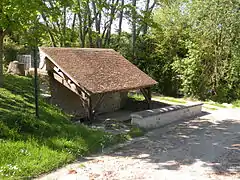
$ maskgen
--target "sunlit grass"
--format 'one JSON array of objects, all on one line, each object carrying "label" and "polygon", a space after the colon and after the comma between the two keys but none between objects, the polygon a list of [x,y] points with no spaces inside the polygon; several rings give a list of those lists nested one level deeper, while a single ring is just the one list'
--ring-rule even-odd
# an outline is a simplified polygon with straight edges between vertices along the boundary
[{"label": "sunlit grass", "polygon": [[234,108],[240,108],[240,100],[237,100],[232,103]]},{"label": "sunlit grass", "polygon": [[223,104],[217,103],[218,102],[208,101],[203,102],[206,104],[210,104],[209,105],[218,107],[222,108],[226,108],[228,107]]},{"label": "sunlit grass", "polygon": [[217,110],[218,110],[218,109],[214,107],[210,107],[204,106],[205,109],[214,111]]},{"label": "sunlit grass", "polygon": [[122,140],[118,137],[113,136],[113,135],[99,130],[91,129],[85,126],[74,124],[69,121],[69,117],[56,107],[48,104],[41,99],[39,102],[40,119],[35,118],[34,108],[33,83],[31,78],[7,75],[5,78],[4,88],[0,88],[0,179],[14,179],[31,178],[45,172],[52,170],[72,161],[77,158],[93,152],[96,152],[104,147]]},{"label": "sunlit grass", "polygon": [[160,96],[154,96],[152,97],[160,100],[176,103],[181,104],[185,104],[188,102],[184,100],[183,99],[170,97]]},{"label": "sunlit grass", "polygon": [[138,101],[143,101],[145,99],[143,95],[141,94],[134,93],[133,95],[133,93],[129,93],[128,96],[129,97],[134,99]]}]

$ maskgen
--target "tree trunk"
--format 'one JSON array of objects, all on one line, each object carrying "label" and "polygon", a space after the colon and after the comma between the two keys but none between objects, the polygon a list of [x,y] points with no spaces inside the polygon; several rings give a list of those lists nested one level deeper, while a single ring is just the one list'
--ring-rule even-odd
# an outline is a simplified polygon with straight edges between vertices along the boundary
[{"label": "tree trunk", "polygon": [[119,0],[116,0],[116,3],[115,0],[112,0],[111,5],[111,9],[109,23],[105,39],[104,43],[104,47],[109,46],[110,44],[111,33],[111,29],[114,17],[115,17],[116,9],[117,6],[119,2]]},{"label": "tree trunk", "polygon": [[3,78],[4,80],[3,73],[3,45],[4,35],[4,31],[0,29],[0,87],[3,87]]},{"label": "tree trunk", "polygon": [[144,17],[145,15],[144,19],[143,34],[144,35],[146,35],[148,30],[148,23],[146,22],[149,17],[149,8],[150,0],[147,0],[146,2],[145,11]]},{"label": "tree trunk", "polygon": [[83,25],[81,13],[79,11],[78,15],[79,23],[79,43],[82,48],[86,47],[85,46],[85,39]]},{"label": "tree trunk", "polygon": [[[58,34],[60,37],[60,44],[61,48],[63,45],[63,36],[62,31],[61,20],[59,24],[59,22],[58,19],[55,23],[57,24],[55,26],[54,22],[51,23],[55,31],[59,33]],[[48,1],[52,9],[55,9],[56,8],[53,3],[53,1]]]},{"label": "tree trunk", "polygon": [[134,61],[136,57],[135,49],[136,43],[136,0],[132,0],[132,7],[133,5],[132,9],[133,7],[132,12],[132,60]]},{"label": "tree trunk", "polygon": [[56,47],[56,44],[55,39],[50,27],[49,28],[49,24],[46,17],[44,13],[42,13],[42,17],[45,22],[47,28],[48,34],[49,32],[50,39],[53,47]]},{"label": "tree trunk", "polygon": [[95,22],[95,29],[97,33],[97,36],[96,45],[98,48],[102,47],[101,31],[101,12],[99,9],[97,12],[97,9],[96,4],[94,0],[92,0],[93,13]]},{"label": "tree trunk", "polygon": [[87,1],[87,10],[88,14],[87,12],[88,16],[88,32],[89,44],[90,48],[93,48],[94,47],[92,39],[92,23],[91,10],[89,5],[89,1]]},{"label": "tree trunk", "polygon": [[85,46],[85,39],[87,31],[87,13],[81,11],[85,8],[87,7],[82,7],[81,0],[78,0],[79,12],[78,12],[79,28],[78,27],[79,31],[79,43],[82,48],[86,47]]},{"label": "tree trunk", "polygon": [[62,35],[63,33],[62,42],[63,47],[67,46],[66,45],[66,15],[67,11],[66,13],[67,9],[66,5],[64,5],[63,12],[63,31]]},{"label": "tree trunk", "polygon": [[75,12],[74,14],[72,26],[71,30],[72,28],[71,32],[71,36],[70,41],[73,43],[74,42],[75,30],[76,14]]},{"label": "tree trunk", "polygon": [[121,9],[119,19],[119,26],[118,33],[119,39],[120,41],[120,37],[122,32],[122,23],[123,19],[124,5],[124,0],[122,0],[121,3]]}]

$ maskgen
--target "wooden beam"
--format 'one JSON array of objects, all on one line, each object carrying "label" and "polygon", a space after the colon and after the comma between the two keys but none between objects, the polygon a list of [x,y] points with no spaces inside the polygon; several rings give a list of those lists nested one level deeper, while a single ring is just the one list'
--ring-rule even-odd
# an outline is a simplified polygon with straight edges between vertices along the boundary
[{"label": "wooden beam", "polygon": [[70,83],[66,80],[64,79],[56,73],[53,72],[52,74],[54,79],[62,84],[70,90],[77,94],[78,95],[80,95],[75,85]]},{"label": "wooden beam", "polygon": [[95,114],[97,110],[101,104],[105,96],[105,94],[101,94],[96,103],[93,109],[93,110]]},{"label": "wooden beam", "polygon": [[57,74],[63,79],[67,81],[65,82],[69,84],[69,86],[73,86],[73,84],[75,88],[76,86],[76,90],[78,91],[78,94],[83,94],[80,96],[83,96],[83,98],[87,96],[87,98],[90,94],[80,87],[79,88],[79,84],[77,84],[73,81],[63,72],[62,71],[62,70],[55,66],[56,67],[52,67],[52,71],[53,71]]},{"label": "wooden beam", "polygon": [[94,117],[92,105],[92,98],[91,95],[88,99],[87,106],[88,104],[88,119],[89,121],[93,121],[94,119]]},{"label": "wooden beam", "polygon": [[146,102],[147,100],[148,105],[148,109],[152,108],[151,107],[151,89],[149,88],[143,88],[145,89],[140,89],[141,92],[145,98]]},{"label": "wooden beam", "polygon": [[53,77],[52,78],[60,83],[74,93],[78,95],[81,100],[82,100],[84,104],[83,105],[87,103],[87,98],[82,96],[82,94],[80,94],[75,85],[75,84],[70,83],[68,82],[56,73],[54,72],[49,72],[49,74],[48,72],[49,76]]},{"label": "wooden beam", "polygon": [[149,87],[147,88],[146,89],[148,98],[151,104],[152,95],[151,92],[151,88]]},{"label": "wooden beam", "polygon": [[[50,75],[57,81],[74,93],[78,95],[82,102],[83,107],[87,110],[88,116],[88,118],[91,122],[94,118],[94,111],[92,103],[92,94],[88,91],[87,91],[78,84],[80,83],[77,83],[67,74],[55,64],[53,62],[49,61],[48,62],[48,67],[49,67],[48,71],[49,75]],[[98,107],[98,103],[101,103],[101,98],[97,103],[94,108]]]},{"label": "wooden beam", "polygon": [[63,73],[64,75],[65,76],[73,82],[77,87],[79,89],[87,94],[87,96],[90,96],[91,94],[92,93],[85,88],[73,78],[56,63],[52,58],[47,55],[46,55],[45,59],[49,60],[47,61],[49,62],[45,62],[49,64],[49,68],[46,70],[51,70],[55,67]]},{"label": "wooden beam", "polygon": [[87,105],[88,113],[88,119],[89,121],[93,121],[94,120],[96,111],[99,106],[102,102],[104,98],[105,94],[101,94],[97,101],[95,105],[93,107],[92,97],[88,97]]}]

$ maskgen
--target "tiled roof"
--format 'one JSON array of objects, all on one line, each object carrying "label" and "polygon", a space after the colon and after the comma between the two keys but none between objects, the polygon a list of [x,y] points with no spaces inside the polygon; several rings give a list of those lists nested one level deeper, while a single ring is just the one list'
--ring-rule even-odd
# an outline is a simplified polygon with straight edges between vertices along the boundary
[{"label": "tiled roof", "polygon": [[137,89],[151,86],[158,83],[126,59],[117,52],[111,49],[87,48],[66,48],[44,47],[39,48],[47,57],[51,61],[57,65],[69,75],[77,82],[83,87],[93,93],[100,93],[127,90]]}]

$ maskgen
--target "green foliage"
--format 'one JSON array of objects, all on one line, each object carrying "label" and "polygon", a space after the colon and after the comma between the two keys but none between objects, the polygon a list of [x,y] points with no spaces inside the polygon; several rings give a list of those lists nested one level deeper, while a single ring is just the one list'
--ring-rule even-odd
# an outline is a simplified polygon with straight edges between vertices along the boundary
[{"label": "green foliage", "polygon": [[[21,47],[32,46],[37,42],[39,46],[96,47],[112,48],[118,51],[125,57],[130,60],[142,70],[158,81],[154,90],[164,95],[177,97],[183,95],[198,98],[203,100],[208,99],[221,102],[230,102],[240,98],[240,25],[239,21],[240,17],[240,2],[236,0],[215,0],[204,2],[200,0],[171,0],[157,1],[158,9],[154,11],[155,4],[150,1],[144,1],[145,8],[138,8],[138,1],[136,7],[132,5],[132,1],[108,1],[86,0],[82,1],[76,0],[35,1],[19,0],[3,0],[0,9],[2,7],[0,23],[0,36],[8,34],[12,41],[4,42],[5,48],[5,58],[6,62],[15,59],[16,55]],[[125,33],[120,19],[126,19],[130,25],[135,26],[133,33]],[[113,31],[113,25],[119,24],[114,33]]]},{"label": "green foliage", "polygon": [[118,35],[114,34],[112,35],[110,44],[110,48],[112,48],[121,53],[122,56],[123,54],[123,56],[128,58],[129,60],[131,56],[131,50],[130,52],[131,47],[130,43],[132,42],[130,42],[131,36],[132,35],[126,32],[123,32],[120,37]]},{"label": "green foliage", "polygon": [[132,138],[136,137],[140,137],[144,135],[143,129],[142,131],[140,128],[136,127],[132,127],[128,133],[127,134]]},{"label": "green foliage", "polygon": [[213,111],[218,110],[217,108],[204,106],[205,109]]},{"label": "green foliage", "polygon": [[218,107],[223,108],[228,108],[223,104],[221,104],[216,102],[210,101],[208,101],[203,103],[207,104]]},{"label": "green foliage", "polygon": [[134,93],[134,94],[129,93],[128,96],[129,97],[134,99],[138,101],[143,101],[145,99],[143,95],[141,94]]},{"label": "green foliage", "polygon": [[[181,1],[173,2],[158,10],[155,15],[155,21],[159,26],[153,30],[154,38],[157,39],[158,53],[163,56],[160,58],[165,60],[163,61],[168,63],[167,70],[173,73],[169,76],[181,83],[181,89],[186,96],[191,96],[203,99],[210,99],[222,102],[229,102],[235,99],[239,98],[239,82],[240,78],[239,69],[240,63],[239,58],[240,46],[240,33],[239,29],[240,25],[239,21],[240,15],[239,8],[240,2],[231,0],[219,1],[215,0],[211,1],[203,2],[199,0],[189,1]],[[175,78],[177,74],[180,79]]]},{"label": "green foliage", "polygon": [[82,125],[74,124],[69,121],[69,117],[57,108],[46,103],[40,99],[40,118],[36,120],[34,113],[34,108],[33,83],[32,79],[24,77],[12,76],[5,76],[5,81],[4,88],[0,88],[0,172],[0,178],[23,178],[32,177],[59,167],[79,157],[98,150],[110,144],[113,144],[123,140],[112,135],[98,130],[90,129]]},{"label": "green foliage", "polygon": [[170,97],[162,96],[154,96],[152,97],[160,100],[176,103],[179,104],[185,104],[188,102],[184,100],[183,99]]},{"label": "green foliage", "polygon": [[30,53],[29,50],[22,45],[17,44],[19,43],[13,42],[15,41],[8,36],[5,37],[4,54],[4,64],[6,67],[9,63],[9,62],[17,60],[17,55],[22,54]]},{"label": "green foliage", "polygon": [[233,107],[240,108],[240,100],[237,100],[233,102]]},{"label": "green foliage", "polygon": [[154,27],[149,35],[143,37],[139,37],[137,43],[137,59],[135,63],[141,69],[158,81],[155,91],[163,94],[169,96],[178,96],[181,83],[178,74],[173,67],[173,63],[178,60],[186,57],[187,51],[186,47],[184,46],[184,42],[188,37],[187,31],[188,31],[187,19],[184,16],[179,8],[180,4],[176,3],[174,7],[166,5],[164,8],[161,8],[156,11],[153,18],[154,22],[153,27]]}]

